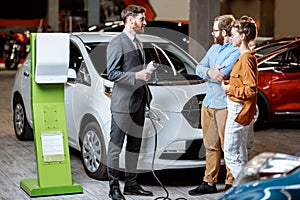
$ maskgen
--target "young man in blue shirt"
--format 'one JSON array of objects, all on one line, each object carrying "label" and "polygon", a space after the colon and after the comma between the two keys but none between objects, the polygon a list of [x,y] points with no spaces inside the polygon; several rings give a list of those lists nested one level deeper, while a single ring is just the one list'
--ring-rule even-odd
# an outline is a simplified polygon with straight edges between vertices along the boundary
[{"label": "young man in blue shirt", "polygon": [[[240,54],[238,48],[234,47],[230,41],[231,25],[235,18],[231,15],[222,15],[217,17],[216,17],[214,21],[212,34],[214,38],[214,44],[211,46],[206,55],[198,64],[196,68],[196,74],[199,76],[208,80],[207,85],[207,93],[202,104],[201,121],[204,145],[206,150],[206,168],[203,182],[196,188],[189,191],[189,194],[193,196],[205,194],[216,193],[217,191],[216,184],[220,166],[222,151],[224,144],[224,133],[227,115],[227,110],[226,95],[221,86],[221,82],[226,79],[228,79],[233,65],[239,56]],[[231,187],[233,181],[233,177],[229,169],[226,167],[227,171],[225,183],[225,190]]]}]

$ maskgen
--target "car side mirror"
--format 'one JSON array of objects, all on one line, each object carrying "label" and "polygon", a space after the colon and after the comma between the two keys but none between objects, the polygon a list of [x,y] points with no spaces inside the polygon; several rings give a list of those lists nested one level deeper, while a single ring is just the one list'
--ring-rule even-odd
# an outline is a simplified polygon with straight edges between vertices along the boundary
[{"label": "car side mirror", "polygon": [[70,68],[68,68],[68,76],[67,74],[68,78],[68,82],[74,82],[75,81],[77,77],[76,72],[74,69]]},{"label": "car side mirror", "polygon": [[68,71],[68,78],[71,79],[76,79],[76,73],[75,69],[69,68]]}]

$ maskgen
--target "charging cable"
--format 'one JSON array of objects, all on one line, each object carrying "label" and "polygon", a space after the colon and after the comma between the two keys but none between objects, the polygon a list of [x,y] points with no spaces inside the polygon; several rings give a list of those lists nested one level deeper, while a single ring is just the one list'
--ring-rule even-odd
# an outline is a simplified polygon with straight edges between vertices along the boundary
[{"label": "charging cable", "polygon": [[[166,192],[166,196],[165,197],[163,196],[155,198],[154,200],[160,200],[158,199],[167,200],[171,200],[170,196],[169,198],[169,193],[165,186],[162,183],[155,173],[154,168],[155,159],[157,147],[157,129],[152,118],[151,117],[150,115],[149,117],[155,132],[154,143],[154,151],[152,159],[152,163],[151,170],[153,175],[157,181],[164,190]],[[185,198],[177,198],[174,200],[188,200]],[[150,114],[150,107],[148,107],[149,111]]]}]

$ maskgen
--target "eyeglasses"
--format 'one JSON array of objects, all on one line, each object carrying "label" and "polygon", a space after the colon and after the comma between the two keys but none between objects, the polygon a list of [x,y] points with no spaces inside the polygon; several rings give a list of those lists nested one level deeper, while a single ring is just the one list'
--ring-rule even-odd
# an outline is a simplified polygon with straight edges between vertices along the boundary
[{"label": "eyeglasses", "polygon": [[[212,32],[215,33],[219,31],[223,31],[218,29],[213,29]],[[230,32],[228,32],[227,35],[228,37],[232,37],[232,33]]]}]

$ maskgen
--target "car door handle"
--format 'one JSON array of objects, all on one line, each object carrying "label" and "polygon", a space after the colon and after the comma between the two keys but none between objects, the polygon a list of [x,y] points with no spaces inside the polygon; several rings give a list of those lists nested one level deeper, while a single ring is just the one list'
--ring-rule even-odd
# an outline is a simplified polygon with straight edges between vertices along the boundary
[{"label": "car door handle", "polygon": [[30,75],[30,73],[26,71],[25,70],[23,74],[25,77],[29,77]]}]

